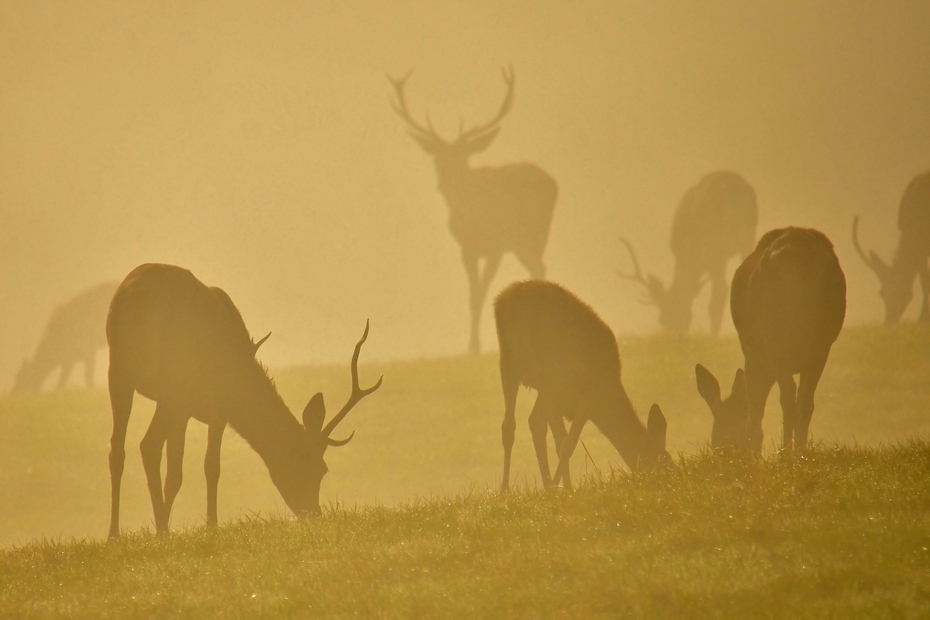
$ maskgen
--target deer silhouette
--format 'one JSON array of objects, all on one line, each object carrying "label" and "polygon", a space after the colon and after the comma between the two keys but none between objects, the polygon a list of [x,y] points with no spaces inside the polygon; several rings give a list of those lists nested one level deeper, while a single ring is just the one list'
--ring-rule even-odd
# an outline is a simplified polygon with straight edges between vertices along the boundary
[{"label": "deer silhouette", "polygon": [[632,245],[625,239],[620,239],[628,248],[634,268],[634,273],[617,272],[622,277],[637,281],[645,287],[649,302],[658,307],[660,324],[665,330],[686,332],[691,324],[693,302],[709,277],[711,285],[711,296],[708,309],[711,333],[719,333],[728,293],[726,267],[731,257],[738,256],[742,259],[751,252],[755,243],[757,220],[756,196],[753,188],[737,173],[721,171],[708,174],[684,195],[673,218],[671,234],[671,249],[675,259],[673,278],[668,288],[654,275],[643,277]]},{"label": "deer silhouette", "polygon": [[911,179],[902,196],[898,214],[899,242],[890,264],[881,259],[873,250],[867,255],[861,248],[858,237],[858,216],[853,219],[853,241],[858,254],[880,280],[880,294],[885,306],[884,323],[888,325],[898,323],[913,297],[913,281],[919,274],[922,294],[919,321],[924,322],[930,321],[930,270],[927,265],[930,254],[930,170]]},{"label": "deer silhouette", "polygon": [[[345,405],[324,427],[325,409],[322,394],[316,393],[303,411],[303,425],[291,414],[262,365],[253,356],[266,337],[254,343],[237,309],[225,291],[204,285],[191,272],[173,265],[143,264],[128,274],[114,295],[105,329],[110,347],[109,390],[113,416],[113,430],[109,460],[112,488],[110,538],[119,537],[120,483],[125,461],[125,437],[135,391],[157,403],[154,416],[140,446],[158,533],[167,533],[172,504],[181,486],[186,427],[191,417],[208,425],[208,439],[204,469],[207,482],[207,524],[217,523],[217,489],[220,472],[220,446],[228,422],[262,458],[273,482],[289,509],[302,518],[320,512],[318,493],[327,468],[323,458],[327,447],[346,445],[355,433],[340,441],[330,437],[335,428],[361,399],[380,388],[381,380],[367,390],[359,387],[357,363],[361,348],[368,335],[368,325],[355,347],[351,363],[352,391]],[[164,447],[167,454],[166,478],[162,488],[160,465]]]},{"label": "deer silhouette", "polygon": [[[761,238],[756,248],[740,265],[733,278],[731,293],[731,312],[745,358],[745,372],[737,370],[730,397],[722,400],[718,381],[701,364],[695,368],[698,391],[711,408],[714,418],[711,442],[714,448],[735,448],[761,455],[763,434],[762,425],[765,404],[774,382],[778,382],[783,416],[783,445],[785,449],[806,448],[814,405],[814,395],[832,347],[842,328],[846,307],[846,280],[831,243],[823,233],[812,229],[790,227],[770,231]],[[794,374],[799,375],[799,383],[795,383]]]},{"label": "deer silhouette", "polygon": [[[649,469],[672,460],[665,449],[667,422],[657,404],[650,409],[647,428],[641,424],[621,383],[618,347],[613,333],[593,309],[563,287],[549,282],[533,280],[514,283],[503,290],[493,303],[500,349],[500,372],[505,404],[502,434],[504,461],[502,492],[508,491],[511,454],[515,432],[515,407],[519,385],[537,390],[537,398],[528,420],[544,487],[551,487],[562,481],[567,488],[571,486],[569,462],[588,419],[606,436],[632,470]],[[550,474],[546,444],[547,426],[552,433],[559,459],[554,479]],[[566,433],[563,418],[573,422]]]},{"label": "deer silhouette", "polygon": [[98,351],[106,346],[105,326],[107,310],[118,283],[111,282],[98,285],[84,291],[55,309],[48,322],[32,359],[25,360],[16,375],[12,389],[13,393],[35,392],[40,390],[47,379],[54,371],[60,368],[57,385],[58,389],[65,387],[74,366],[80,363],[84,366],[85,385],[89,388],[93,386],[96,356]]},{"label": "deer silhouette", "polygon": [[505,253],[512,252],[533,278],[544,278],[546,270],[543,257],[558,192],[557,182],[547,173],[532,163],[519,163],[490,167],[470,167],[469,158],[489,147],[500,131],[500,123],[513,106],[514,80],[512,71],[504,70],[503,75],[507,90],[503,103],[494,118],[467,131],[460,127],[458,138],[451,141],[441,138],[428,119],[425,126],[416,122],[410,114],[403,90],[412,72],[399,79],[390,79],[396,92],[395,111],[407,125],[411,136],[421,148],[433,157],[438,179],[438,190],[443,196],[448,208],[450,231],[459,244],[469,286],[471,319],[469,352],[476,355],[480,350],[480,318],[489,287]]}]

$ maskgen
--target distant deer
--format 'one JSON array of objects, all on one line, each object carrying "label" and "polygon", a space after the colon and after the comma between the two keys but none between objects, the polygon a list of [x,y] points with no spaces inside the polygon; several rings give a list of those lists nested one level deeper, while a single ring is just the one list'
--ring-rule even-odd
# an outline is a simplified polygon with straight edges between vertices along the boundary
[{"label": "distant deer", "polygon": [[56,370],[60,368],[57,385],[58,389],[64,388],[74,366],[79,363],[84,364],[85,387],[93,387],[93,382],[97,352],[106,346],[105,326],[107,309],[117,286],[116,281],[99,285],[84,291],[55,309],[48,322],[32,359],[24,361],[14,381],[12,392],[19,393],[39,391],[48,377]]},{"label": "distant deer", "polygon": [[930,270],[927,265],[930,254],[930,170],[910,180],[901,199],[898,215],[899,241],[891,263],[886,263],[872,250],[867,257],[860,245],[858,237],[858,216],[853,219],[853,241],[859,255],[878,277],[881,283],[880,294],[885,306],[885,325],[898,323],[912,298],[914,278],[919,275],[922,293],[919,320],[923,322],[930,321]]},{"label": "distant deer", "polygon": [[[481,313],[489,287],[504,254],[511,251],[534,278],[544,279],[546,269],[542,260],[558,192],[556,181],[547,173],[534,164],[522,163],[491,167],[471,168],[468,157],[487,149],[500,131],[500,123],[512,107],[514,82],[512,71],[503,71],[507,91],[501,108],[492,120],[467,131],[460,130],[459,135],[453,142],[443,139],[432,126],[428,118],[425,126],[414,121],[409,112],[404,93],[404,87],[412,72],[400,79],[391,79],[398,98],[393,103],[396,112],[406,123],[414,140],[434,159],[440,192],[446,201],[449,213],[449,228],[460,246],[470,292],[471,326],[469,352],[475,354],[480,351],[479,333]],[[479,262],[484,259],[483,268],[479,269]]]},{"label": "distant deer", "polygon": [[[789,227],[770,231],[761,238],[754,252],[743,261],[732,278],[731,311],[745,358],[745,376],[737,371],[731,396],[726,401],[721,398],[719,384],[710,372],[700,365],[696,367],[697,389],[714,413],[712,440],[713,447],[733,447],[761,455],[763,433],[762,420],[766,401],[774,383],[778,381],[783,415],[783,444],[785,449],[806,448],[814,404],[814,395],[832,346],[841,331],[846,311],[846,280],[830,241],[822,232],[811,229]],[[793,378],[799,374],[799,385]]]},{"label": "distant deer", "polygon": [[629,249],[634,268],[634,274],[618,273],[621,277],[635,280],[644,286],[651,302],[658,308],[660,325],[668,331],[687,332],[691,322],[692,304],[709,277],[711,285],[711,296],[708,309],[711,333],[719,333],[728,292],[726,266],[731,257],[738,256],[742,259],[752,251],[756,237],[757,215],[756,197],[753,188],[738,174],[731,172],[713,172],[705,176],[684,195],[674,216],[671,234],[671,249],[675,259],[673,279],[668,289],[654,274],[643,278],[632,245],[625,239],[620,239]]},{"label": "distant deer", "polygon": [[[650,410],[647,428],[640,422],[621,383],[618,347],[613,332],[587,304],[559,285],[538,280],[513,283],[500,293],[493,304],[500,348],[500,370],[505,406],[502,434],[504,453],[502,492],[508,491],[511,454],[515,431],[515,406],[519,385],[537,390],[537,399],[528,419],[544,487],[550,487],[562,481],[570,488],[569,462],[588,419],[606,436],[632,470],[649,469],[671,460],[665,449],[666,421],[657,404]],[[550,474],[546,444],[547,426],[551,430],[560,460],[554,478]],[[573,422],[566,434],[563,418]]]},{"label": "distant deer", "polygon": [[[182,483],[182,463],[187,423],[192,417],[208,425],[208,440],[204,467],[207,484],[207,524],[216,525],[221,439],[228,422],[264,460],[272,480],[288,507],[300,517],[319,512],[320,483],[327,470],[323,457],[328,446],[344,446],[354,435],[339,441],[330,437],[334,429],[360,400],[380,387],[381,379],[369,389],[359,388],[357,364],[360,350],[368,335],[368,324],[355,349],[351,364],[352,392],[344,407],[324,427],[325,411],[322,394],[317,393],[303,411],[303,425],[291,414],[262,365],[253,356],[267,336],[257,343],[253,342],[235,305],[222,289],[207,287],[186,270],[172,265],[145,264],[132,271],[118,288],[111,305],[106,330],[110,349],[109,390],[113,416],[113,430],[109,460],[112,486],[110,538],[119,537],[120,484],[125,458],[124,443],[135,391],[157,403],[154,416],[140,446],[158,533],[167,533],[171,508]],[[160,466],[163,448],[167,444],[166,480],[162,489]]]}]

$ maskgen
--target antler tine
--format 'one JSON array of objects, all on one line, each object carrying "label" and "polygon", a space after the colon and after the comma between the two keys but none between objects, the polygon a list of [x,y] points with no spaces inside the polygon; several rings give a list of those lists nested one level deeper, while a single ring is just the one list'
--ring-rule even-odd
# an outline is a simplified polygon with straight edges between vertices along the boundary
[{"label": "antler tine", "polygon": [[429,127],[425,127],[413,120],[408,108],[404,92],[406,83],[413,73],[413,68],[401,78],[393,78],[389,75],[387,76],[396,91],[397,99],[391,101],[392,106],[397,114],[414,130],[425,136],[438,139],[438,135],[429,123],[429,118],[427,121]]},{"label": "antler tine", "polygon": [[372,387],[362,389],[359,384],[358,371],[357,365],[362,345],[367,339],[369,332],[369,321],[366,319],[366,326],[363,334],[355,347],[351,363],[352,391],[350,397],[342,408],[330,421],[321,432],[321,436],[325,439],[329,445],[343,445],[349,441],[355,433],[345,440],[330,440],[329,436],[335,428],[361,399],[377,390],[382,385],[383,374]]},{"label": "antler tine", "polygon": [[463,134],[460,129],[459,141],[466,141],[474,138],[498,125],[500,122],[509,112],[513,105],[514,97],[514,84],[515,80],[512,65],[510,65],[501,70],[507,89],[505,98],[496,116],[490,121],[482,125],[478,125]]},{"label": "antler tine", "polygon": [[858,215],[854,217],[853,224],[853,241],[855,249],[862,259],[871,269],[875,270],[876,266],[873,260],[868,257],[863,250],[860,245],[858,237],[858,231],[859,217]]},{"label": "antler tine", "polygon": [[634,273],[632,274],[625,273],[619,270],[616,271],[617,275],[623,278],[636,281],[648,287],[648,283],[642,274],[635,252],[630,242],[625,238],[621,237],[620,241],[625,244],[629,251],[633,265]]}]

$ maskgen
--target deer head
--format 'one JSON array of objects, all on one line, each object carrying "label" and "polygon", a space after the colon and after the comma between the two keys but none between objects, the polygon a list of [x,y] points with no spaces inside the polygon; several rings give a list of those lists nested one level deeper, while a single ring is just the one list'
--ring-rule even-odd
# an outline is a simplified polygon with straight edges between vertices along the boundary
[{"label": "deer head", "polygon": [[730,396],[722,400],[719,382],[707,369],[698,363],[695,368],[697,388],[699,393],[708,405],[714,418],[711,436],[711,446],[715,449],[743,449],[747,447],[748,403],[744,372],[741,368],[736,371]]},{"label": "deer head", "polygon": [[357,367],[360,350],[369,333],[369,324],[366,320],[366,329],[355,347],[351,363],[352,391],[347,401],[336,415],[324,426],[326,410],[322,393],[314,394],[302,413],[303,434],[299,439],[302,444],[300,452],[304,457],[298,462],[282,463],[268,469],[272,479],[289,508],[297,515],[302,517],[320,513],[319,497],[321,482],[328,470],[323,457],[327,448],[345,446],[354,436],[354,430],[347,438],[339,440],[331,437],[332,433],[353,407],[366,396],[374,392],[381,386],[383,376],[371,387],[364,389],[360,388]]},{"label": "deer head", "polygon": [[667,288],[660,279],[651,273],[645,278],[642,273],[632,245],[626,238],[619,239],[628,248],[634,269],[634,273],[627,273],[617,270],[617,275],[625,279],[636,281],[643,286],[647,295],[643,302],[657,306],[659,314],[659,323],[666,330],[678,332],[686,332],[690,326],[691,316],[691,305],[694,298],[708,280],[701,280],[696,291],[686,291],[680,287],[674,286]]},{"label": "deer head", "polygon": [[859,219],[857,215],[853,222],[853,240],[856,251],[869,268],[876,274],[880,282],[880,295],[885,305],[885,324],[890,325],[899,322],[913,295],[913,274],[908,273],[906,269],[898,269],[882,260],[875,252],[870,250],[867,256],[860,245],[858,238],[858,227]]},{"label": "deer head", "polygon": [[405,76],[398,79],[388,78],[395,90],[397,98],[391,102],[396,112],[407,125],[411,136],[425,152],[433,156],[440,180],[446,175],[467,167],[467,161],[470,156],[488,148],[500,132],[500,123],[513,106],[514,80],[512,66],[501,71],[507,90],[504,100],[497,114],[489,121],[465,131],[461,123],[458,137],[451,141],[442,138],[431,124],[428,114],[426,118],[426,126],[413,120],[408,108],[404,92],[405,84],[412,74],[412,70]]}]

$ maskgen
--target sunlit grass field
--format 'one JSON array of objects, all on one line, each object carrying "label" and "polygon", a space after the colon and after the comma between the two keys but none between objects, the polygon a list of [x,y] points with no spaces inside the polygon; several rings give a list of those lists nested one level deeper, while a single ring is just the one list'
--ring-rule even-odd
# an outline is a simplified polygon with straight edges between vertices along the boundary
[{"label": "sunlit grass field", "polygon": [[[694,363],[711,368],[727,391],[741,356],[735,338],[653,336],[620,338],[624,383],[642,417],[652,402],[661,404],[669,423],[669,446],[680,462],[679,470],[629,476],[613,448],[591,426],[572,462],[576,491],[538,492],[535,460],[525,420],[535,396],[521,392],[514,460],[517,492],[500,498],[502,400],[495,355],[360,366],[363,385],[384,373],[384,387],[353,410],[337,434],[358,430],[350,445],[327,452],[330,471],[323,483],[324,517],[303,524],[290,519],[259,458],[232,431],[225,435],[219,497],[221,528],[204,529],[205,497],[202,469],[206,429],[192,421],[185,458],[185,481],[173,512],[171,536],[156,538],[137,445],[151,417],[152,405],[138,397],[130,425],[122,503],[124,539],[114,545],[103,542],[109,515],[108,441],[111,423],[105,390],[79,390],[0,399],[0,566],[0,616],[267,615],[300,614],[383,616],[745,616],[922,617],[930,612],[930,330],[908,325],[890,329],[873,327],[846,329],[836,344],[818,393],[812,429],[816,450],[806,456],[776,454],[781,416],[774,391],[765,419],[767,457],[762,463],[706,453],[711,417],[694,388]],[[283,396],[297,414],[314,391],[323,391],[331,411],[348,395],[348,362],[339,366],[271,369]]]}]

